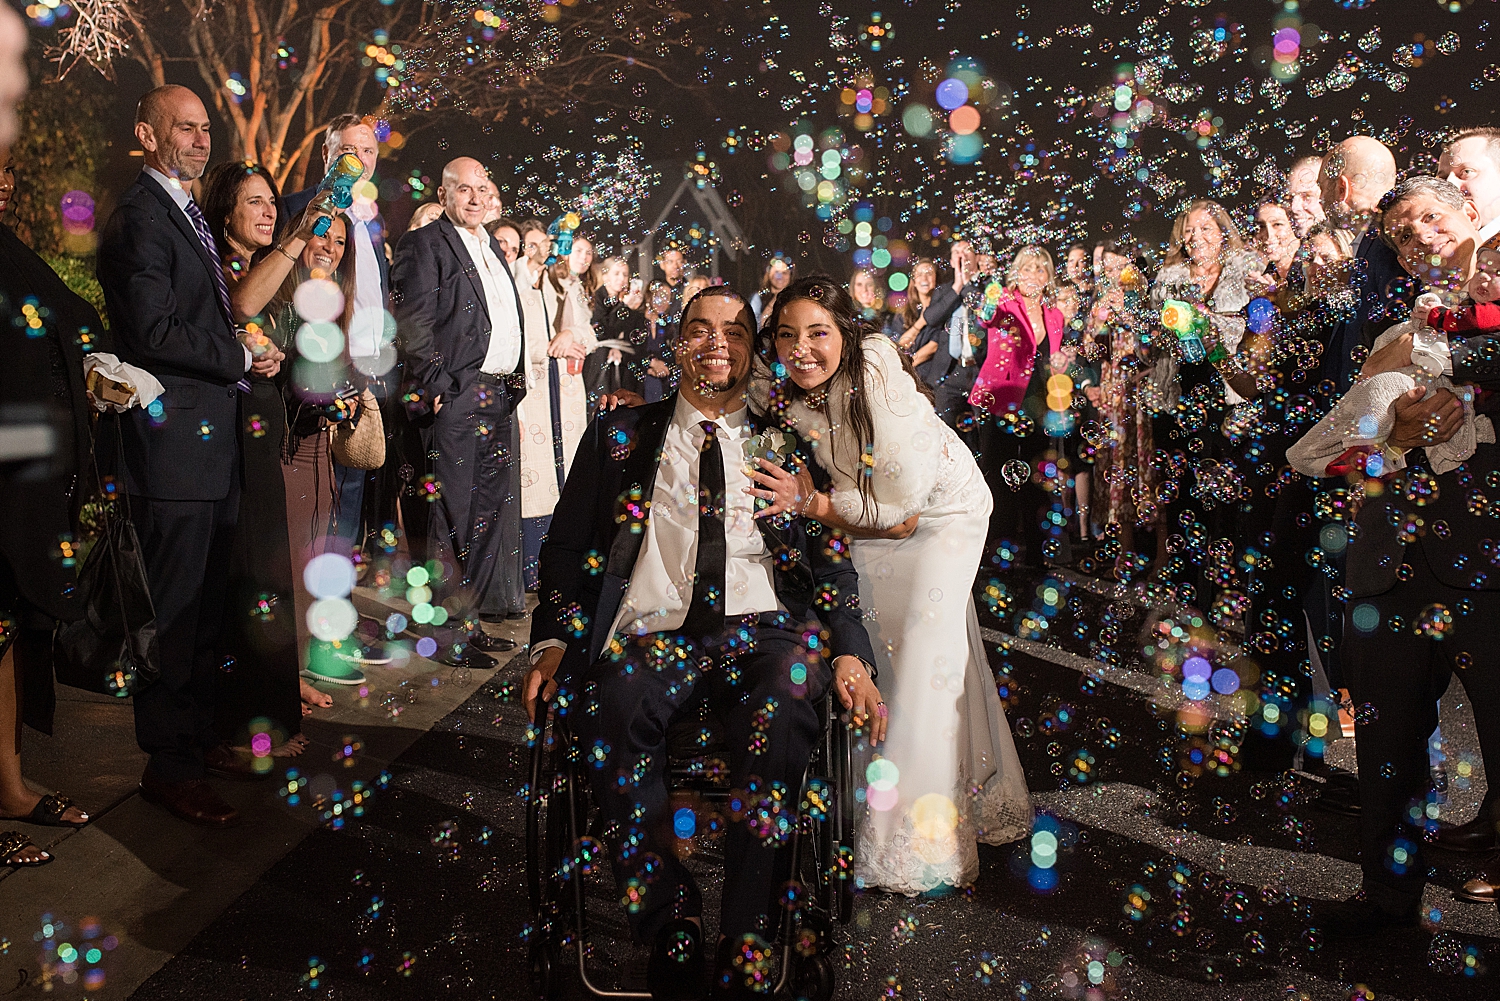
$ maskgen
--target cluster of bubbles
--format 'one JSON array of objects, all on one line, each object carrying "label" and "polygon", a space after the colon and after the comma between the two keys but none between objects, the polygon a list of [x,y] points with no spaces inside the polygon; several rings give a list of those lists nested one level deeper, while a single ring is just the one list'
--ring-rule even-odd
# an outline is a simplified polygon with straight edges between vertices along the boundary
[{"label": "cluster of bubbles", "polygon": [[72,927],[61,917],[52,913],[44,913],[33,939],[37,946],[38,974],[31,984],[49,992],[80,985],[85,992],[101,991],[106,985],[105,959],[119,944],[117,937],[106,932],[97,918],[86,916],[79,921],[77,927]]}]

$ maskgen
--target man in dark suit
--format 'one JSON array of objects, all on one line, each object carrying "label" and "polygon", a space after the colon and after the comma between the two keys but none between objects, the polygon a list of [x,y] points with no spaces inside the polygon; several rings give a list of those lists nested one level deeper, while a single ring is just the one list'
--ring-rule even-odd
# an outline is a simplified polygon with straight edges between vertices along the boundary
[{"label": "man in dark suit", "polygon": [[1390,247],[1381,239],[1376,211],[1380,200],[1396,182],[1396,163],[1389,149],[1371,136],[1353,136],[1338,144],[1323,160],[1319,179],[1326,216],[1337,226],[1354,234],[1355,255],[1350,264],[1349,286],[1355,297],[1354,309],[1334,324],[1321,360],[1321,378],[1333,381],[1339,396],[1348,390],[1360,369],[1360,349],[1368,349],[1381,331],[1403,318],[1411,302],[1393,283],[1407,276]]},{"label": "man in dark suit", "polygon": [[[569,717],[581,747],[591,750],[593,788],[617,843],[611,855],[622,892],[639,885],[639,904],[628,917],[637,940],[654,942],[647,979],[655,997],[704,997],[700,892],[675,852],[666,778],[667,725],[679,708],[704,698],[726,716],[732,785],[741,789],[758,779],[763,789],[799,790],[820,726],[817,704],[832,683],[857,720],[872,719],[877,740],[885,724],[867,633],[857,610],[858,578],[839,546],[798,518],[782,527],[755,516],[745,456],[763,450],[773,425],[751,412],[745,400],[755,324],[744,301],[721,285],[695,295],[684,311],[674,351],[683,374],[677,392],[657,403],[613,412],[595,422],[581,443],[554,515],[554,527],[540,553],[540,603],[533,617],[532,658],[524,695],[532,713],[538,694],[555,683],[582,697]],[[716,976],[724,976],[732,950],[748,935],[773,932],[777,890],[788,877],[782,839],[757,837],[744,822],[729,826]]]},{"label": "man in dark suit", "polygon": [[140,781],[143,795],[186,820],[220,826],[233,822],[235,813],[204,780],[207,752],[216,746],[213,725],[214,645],[223,611],[225,571],[238,503],[239,387],[247,371],[275,375],[282,355],[275,350],[256,362],[237,338],[224,275],[207,222],[185,186],[202,175],[210,154],[209,118],[201,101],[186,87],[168,86],[149,91],[139,102],[135,134],[145,152],[145,170],[123,194],[101,235],[97,268],[121,359],[152,372],[165,390],[148,409],[131,409],[120,418],[123,454],[122,482],[142,545],[156,611],[161,661],[161,679],[133,697],[138,740],[151,759]]},{"label": "man in dark suit", "polygon": [[443,568],[437,591],[453,598],[454,626],[441,626],[444,663],[494,663],[480,651],[514,649],[514,641],[486,636],[479,627],[479,615],[500,616],[524,610],[520,518],[519,443],[513,408],[526,392],[520,361],[523,344],[522,302],[501,249],[481,223],[495,191],[492,181],[479,161],[464,156],[446,164],[438,196],[445,214],[429,225],[404,235],[392,271],[392,297],[408,384],[408,410],[421,419],[429,419],[423,435],[440,493],[430,505],[429,542]]},{"label": "man in dark suit", "polygon": [[[389,445],[401,442],[402,415],[394,391],[401,381],[395,344],[386,327],[390,282],[389,265],[384,250],[384,230],[373,199],[374,185],[368,185],[378,165],[379,145],[371,118],[348,113],[335,117],[327,128],[323,150],[323,170],[345,153],[355,153],[364,165],[364,172],[356,187],[357,200],[348,212],[355,222],[345,252],[356,257],[355,309],[349,326],[348,345],[351,363],[370,380],[369,384],[381,405]],[[330,516],[329,534],[345,540],[350,549],[360,545],[368,526],[392,522],[400,486],[395,473],[412,459],[397,448],[388,448],[388,458],[382,469],[370,471],[351,469],[333,461],[337,503]],[[278,219],[278,229],[298,217],[319,193],[317,184],[285,197],[286,219]],[[390,658],[374,657],[373,662],[386,663]]]},{"label": "man in dark suit", "polygon": [[[1463,411],[1453,393],[1442,389],[1424,401],[1421,386],[1398,401],[1388,447],[1404,451],[1407,468],[1385,483],[1370,480],[1348,544],[1344,582],[1348,592],[1343,661],[1356,710],[1360,806],[1360,847],[1364,897],[1335,907],[1324,918],[1330,936],[1353,937],[1417,923],[1426,870],[1424,835],[1436,829],[1441,810],[1429,790],[1428,738],[1438,723],[1437,703],[1456,669],[1475,706],[1500,698],[1500,579],[1485,548],[1494,526],[1487,474],[1500,467],[1500,445],[1479,442],[1471,459],[1441,474],[1433,472],[1422,448],[1450,439],[1462,421]],[[1451,183],[1421,175],[1402,182],[1389,197],[1383,217],[1384,234],[1413,277],[1424,283],[1463,283],[1472,273],[1479,230],[1477,210]],[[1500,391],[1500,334],[1452,338],[1452,381]],[[1371,375],[1412,365],[1412,337],[1408,333],[1369,357],[1362,374]],[[1476,714],[1487,731],[1495,726],[1494,713]],[[1436,270],[1426,262],[1442,259]]]},{"label": "man in dark suit", "polygon": [[936,354],[919,368],[919,374],[934,390],[936,412],[944,422],[958,430],[973,448],[970,438],[971,422],[963,419],[971,414],[968,398],[985,355],[983,340],[972,336],[979,328],[966,300],[981,293],[982,289],[976,282],[978,275],[977,258],[970,242],[962,239],[952,245],[950,259],[954,273],[951,283],[934,287],[928,307],[923,312],[924,333],[919,337],[916,348],[931,341],[937,345]]}]

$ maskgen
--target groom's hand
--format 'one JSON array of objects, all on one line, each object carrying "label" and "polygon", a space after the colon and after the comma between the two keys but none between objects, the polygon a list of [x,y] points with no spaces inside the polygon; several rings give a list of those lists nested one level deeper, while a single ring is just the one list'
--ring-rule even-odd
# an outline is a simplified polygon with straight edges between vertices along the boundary
[{"label": "groom's hand", "polygon": [[855,728],[864,727],[868,722],[871,744],[884,742],[889,717],[885,705],[863,662],[856,657],[845,655],[834,659],[834,686],[843,707],[851,712],[852,723]]},{"label": "groom's hand", "polygon": [[523,684],[523,700],[529,719],[536,720],[535,707],[539,695],[545,700],[550,700],[557,691],[557,687],[553,679],[559,666],[564,652],[561,648],[549,647],[542,652],[525,676]]}]

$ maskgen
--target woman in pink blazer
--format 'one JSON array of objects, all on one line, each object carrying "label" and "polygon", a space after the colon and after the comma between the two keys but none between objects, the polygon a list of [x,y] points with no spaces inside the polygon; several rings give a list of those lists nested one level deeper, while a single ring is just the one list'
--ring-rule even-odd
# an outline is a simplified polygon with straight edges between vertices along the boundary
[{"label": "woman in pink blazer", "polygon": [[[988,301],[979,313],[986,336],[986,353],[969,400],[975,409],[980,463],[995,499],[990,541],[1021,539],[1025,544],[1024,564],[1042,566],[1041,509],[1051,498],[1041,487],[1035,462],[1051,445],[1044,427],[1047,379],[1052,375],[1052,359],[1061,351],[1066,322],[1060,311],[1042,301],[1056,274],[1046,249],[1030,245],[1016,252],[991,313]],[[1016,459],[1026,460],[1033,468],[1032,477],[1017,490],[1005,482],[1000,472],[1006,462]],[[1059,372],[1067,365],[1059,359]]]}]

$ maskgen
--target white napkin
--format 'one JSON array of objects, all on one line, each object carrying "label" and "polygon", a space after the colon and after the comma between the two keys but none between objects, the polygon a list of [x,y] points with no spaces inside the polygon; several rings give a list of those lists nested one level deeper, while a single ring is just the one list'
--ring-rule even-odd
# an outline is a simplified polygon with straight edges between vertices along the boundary
[{"label": "white napkin", "polygon": [[90,393],[90,401],[98,411],[105,412],[111,408],[121,413],[133,406],[147,407],[163,393],[164,387],[152,374],[142,368],[120,361],[116,355],[105,353],[93,353],[85,356],[83,363],[86,384],[91,372],[98,368],[101,375],[113,381],[135,389],[128,403],[122,405],[97,399]]}]

